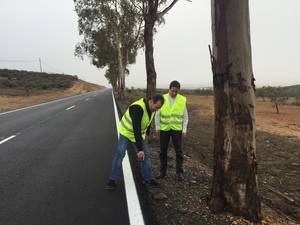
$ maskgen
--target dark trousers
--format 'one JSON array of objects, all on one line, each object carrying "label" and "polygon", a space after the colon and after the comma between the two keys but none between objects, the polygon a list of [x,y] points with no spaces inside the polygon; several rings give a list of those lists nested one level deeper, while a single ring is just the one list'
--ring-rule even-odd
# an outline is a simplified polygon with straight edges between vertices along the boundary
[{"label": "dark trousers", "polygon": [[183,161],[182,142],[182,131],[177,131],[172,130],[168,131],[160,131],[160,174],[162,175],[166,175],[167,169],[167,154],[169,143],[171,138],[175,149],[176,155],[176,173],[178,174],[183,173]]}]

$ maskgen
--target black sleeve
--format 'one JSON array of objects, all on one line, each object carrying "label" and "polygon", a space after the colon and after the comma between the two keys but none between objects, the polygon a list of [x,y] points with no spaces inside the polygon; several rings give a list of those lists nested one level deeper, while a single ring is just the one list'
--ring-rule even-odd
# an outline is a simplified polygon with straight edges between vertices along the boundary
[{"label": "black sleeve", "polygon": [[149,136],[150,135],[150,131],[151,125],[149,125],[146,131],[146,135]]},{"label": "black sleeve", "polygon": [[143,115],[143,109],[138,105],[133,105],[129,107],[129,113],[132,120],[133,129],[136,142],[135,143],[136,146],[138,150],[143,150],[143,141],[141,131],[141,123]]}]

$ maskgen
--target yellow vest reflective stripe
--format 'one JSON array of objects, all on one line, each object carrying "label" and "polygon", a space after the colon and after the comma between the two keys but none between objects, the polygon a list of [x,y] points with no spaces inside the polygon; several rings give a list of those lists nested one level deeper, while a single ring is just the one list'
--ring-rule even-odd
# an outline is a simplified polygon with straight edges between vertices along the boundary
[{"label": "yellow vest reflective stripe", "polygon": [[169,94],[164,94],[163,97],[164,95],[165,102],[160,110],[160,119],[159,124],[160,130],[167,131],[172,129],[173,130],[181,131],[183,128],[184,113],[186,105],[186,97],[183,96],[179,94],[177,94],[172,107],[170,107],[169,96]]},{"label": "yellow vest reflective stripe", "polygon": [[[132,142],[136,142],[135,140],[131,116],[130,118],[129,108],[128,108],[122,118],[118,126],[120,134],[121,134],[127,138]],[[143,140],[145,140],[146,134],[146,132],[154,117],[154,113],[151,114],[151,118],[149,119],[148,113],[147,111],[145,102],[144,102],[143,98],[131,104],[132,105],[140,105],[143,110],[143,115],[141,123],[141,132]]]}]

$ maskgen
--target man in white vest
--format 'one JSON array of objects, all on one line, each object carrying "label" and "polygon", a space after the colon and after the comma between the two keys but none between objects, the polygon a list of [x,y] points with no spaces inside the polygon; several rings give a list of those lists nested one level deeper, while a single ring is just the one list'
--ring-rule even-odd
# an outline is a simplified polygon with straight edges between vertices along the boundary
[{"label": "man in white vest", "polygon": [[186,106],[186,97],[178,93],[180,89],[180,83],[177,81],[172,81],[169,86],[169,92],[163,95],[165,102],[161,109],[156,113],[155,118],[155,126],[156,130],[160,137],[160,172],[157,179],[163,179],[167,174],[167,153],[169,145],[170,139],[171,138],[175,149],[176,155],[176,172],[178,181],[183,181],[183,163],[182,140],[182,135],[186,135],[187,130],[188,118],[188,114]]}]

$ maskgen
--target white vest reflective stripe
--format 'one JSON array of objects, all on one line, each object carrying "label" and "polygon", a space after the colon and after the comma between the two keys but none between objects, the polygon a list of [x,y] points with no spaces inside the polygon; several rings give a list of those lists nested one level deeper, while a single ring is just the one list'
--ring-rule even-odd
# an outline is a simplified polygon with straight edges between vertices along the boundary
[{"label": "white vest reflective stripe", "polygon": [[163,95],[165,100],[165,102],[160,110],[160,119],[159,124],[160,130],[164,131],[168,131],[172,129],[172,130],[181,131],[183,128],[184,113],[186,105],[186,97],[183,96],[179,94],[177,94],[174,100],[173,106],[171,108],[169,100],[169,95],[168,93]]},{"label": "white vest reflective stripe", "polygon": [[[122,118],[118,126],[120,134],[121,134],[127,138],[132,142],[136,142],[135,138],[132,124],[132,120],[130,116],[129,109],[130,108],[128,108]],[[143,140],[145,140],[146,134],[146,132],[154,117],[154,113],[151,114],[151,118],[149,119],[148,113],[146,107],[146,105],[143,99],[144,98],[142,98],[137,101],[131,104],[132,105],[140,105],[143,110],[143,115],[141,123],[141,133]]]}]

